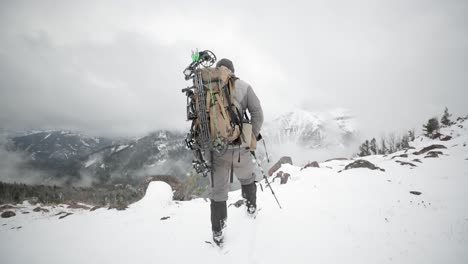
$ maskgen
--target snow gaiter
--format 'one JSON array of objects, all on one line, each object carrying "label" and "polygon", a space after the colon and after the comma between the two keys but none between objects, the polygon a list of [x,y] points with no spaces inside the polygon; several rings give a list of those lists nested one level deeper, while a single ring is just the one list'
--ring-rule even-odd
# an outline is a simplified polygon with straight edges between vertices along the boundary
[{"label": "snow gaiter", "polygon": [[225,226],[225,224],[227,217],[227,208],[226,201],[219,202],[212,200],[211,201],[211,221],[213,234],[213,238],[216,243],[222,243],[223,237],[223,233],[222,231]]},{"label": "snow gaiter", "polygon": [[242,190],[242,196],[246,201],[247,211],[250,215],[251,214],[255,213],[256,209],[256,197],[257,187],[255,183],[255,182],[252,183],[247,185],[243,185],[241,186]]}]

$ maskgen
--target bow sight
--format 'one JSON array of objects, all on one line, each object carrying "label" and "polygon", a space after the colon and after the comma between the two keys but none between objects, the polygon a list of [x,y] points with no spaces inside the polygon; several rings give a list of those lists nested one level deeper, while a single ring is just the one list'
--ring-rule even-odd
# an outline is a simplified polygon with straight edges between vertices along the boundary
[{"label": "bow sight", "polygon": [[195,71],[200,65],[204,67],[211,67],[216,61],[216,57],[213,52],[212,52],[208,50],[204,50],[206,51],[198,52],[192,52],[192,62],[183,72],[185,76],[185,80],[193,79],[195,75]]},{"label": "bow sight", "polygon": [[[200,52],[192,52],[192,61],[188,67],[182,72],[185,76],[185,80],[193,79],[193,86],[181,90],[187,95],[187,121],[191,120],[192,122],[190,133],[187,134],[185,141],[187,148],[191,149],[194,155],[193,166],[196,171],[206,177],[211,170],[213,150],[213,143],[211,142],[209,121],[206,110],[206,92],[204,87],[200,70],[200,66],[209,67],[213,65],[216,61],[216,57],[213,52],[207,50]],[[209,155],[209,160],[206,156]]]}]

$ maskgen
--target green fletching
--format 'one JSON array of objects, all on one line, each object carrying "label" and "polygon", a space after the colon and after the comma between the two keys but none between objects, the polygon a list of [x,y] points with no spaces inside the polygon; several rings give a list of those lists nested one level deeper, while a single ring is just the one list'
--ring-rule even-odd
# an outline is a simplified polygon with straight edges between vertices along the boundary
[{"label": "green fletching", "polygon": [[194,61],[198,61],[199,59],[199,54],[200,56],[199,52],[195,52],[197,53],[193,53],[192,56],[192,60]]}]

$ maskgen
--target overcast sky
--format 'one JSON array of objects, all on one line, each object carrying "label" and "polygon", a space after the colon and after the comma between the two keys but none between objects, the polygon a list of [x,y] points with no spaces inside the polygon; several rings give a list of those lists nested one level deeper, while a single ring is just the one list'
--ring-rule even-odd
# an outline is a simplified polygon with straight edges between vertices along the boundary
[{"label": "overcast sky", "polygon": [[419,129],[424,120],[441,113],[446,105],[456,115],[468,115],[468,1],[393,0],[387,1],[279,1],[275,4],[270,1],[215,1],[173,1],[0,1],[0,127],[11,129],[34,128],[62,128],[103,135],[140,135],[154,129],[185,128],[185,98],[180,90],[189,84],[183,78],[182,71],[190,62],[191,49],[211,49],[219,58],[228,57],[234,61],[237,75],[251,84],[261,100],[267,120],[294,107],[315,111],[328,111],[339,107],[350,109],[358,119],[361,131],[367,135],[378,135],[384,131],[396,131],[409,128]]}]

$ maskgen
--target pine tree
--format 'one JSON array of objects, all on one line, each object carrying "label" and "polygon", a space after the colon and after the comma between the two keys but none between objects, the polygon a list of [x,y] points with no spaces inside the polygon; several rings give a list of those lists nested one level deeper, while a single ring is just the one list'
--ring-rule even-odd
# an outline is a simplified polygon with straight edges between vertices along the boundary
[{"label": "pine tree", "polygon": [[410,130],[408,132],[408,138],[410,142],[414,141],[415,139],[415,133],[414,129]]},{"label": "pine tree", "polygon": [[388,135],[388,141],[387,139],[388,145],[388,154],[389,154],[393,153],[397,151],[397,140],[395,134],[393,132]]},{"label": "pine tree", "polygon": [[376,153],[377,155],[377,145],[375,137],[374,139],[373,137],[370,143],[370,153],[375,155]]},{"label": "pine tree", "polygon": [[386,141],[384,137],[382,137],[380,146],[379,153],[380,154],[384,155],[388,153],[388,149],[386,143]]},{"label": "pine tree", "polygon": [[446,107],[444,111],[444,113],[442,117],[441,116],[441,121],[440,121],[443,127],[444,126],[446,127],[452,125],[453,123],[450,119],[450,118],[452,115],[448,113],[448,108]]},{"label": "pine tree", "polygon": [[428,120],[427,124],[423,125],[423,129],[424,135],[430,138],[433,138],[435,133],[438,132],[439,128],[440,128],[438,119],[434,117]]},{"label": "pine tree", "polygon": [[400,145],[402,149],[408,149],[410,147],[409,143],[410,139],[409,141],[410,138],[409,135],[403,135],[403,137],[402,137]]},{"label": "pine tree", "polygon": [[358,155],[361,157],[368,156],[370,155],[370,150],[369,141],[367,140],[363,143],[362,143],[359,149],[360,149],[360,151]]}]

